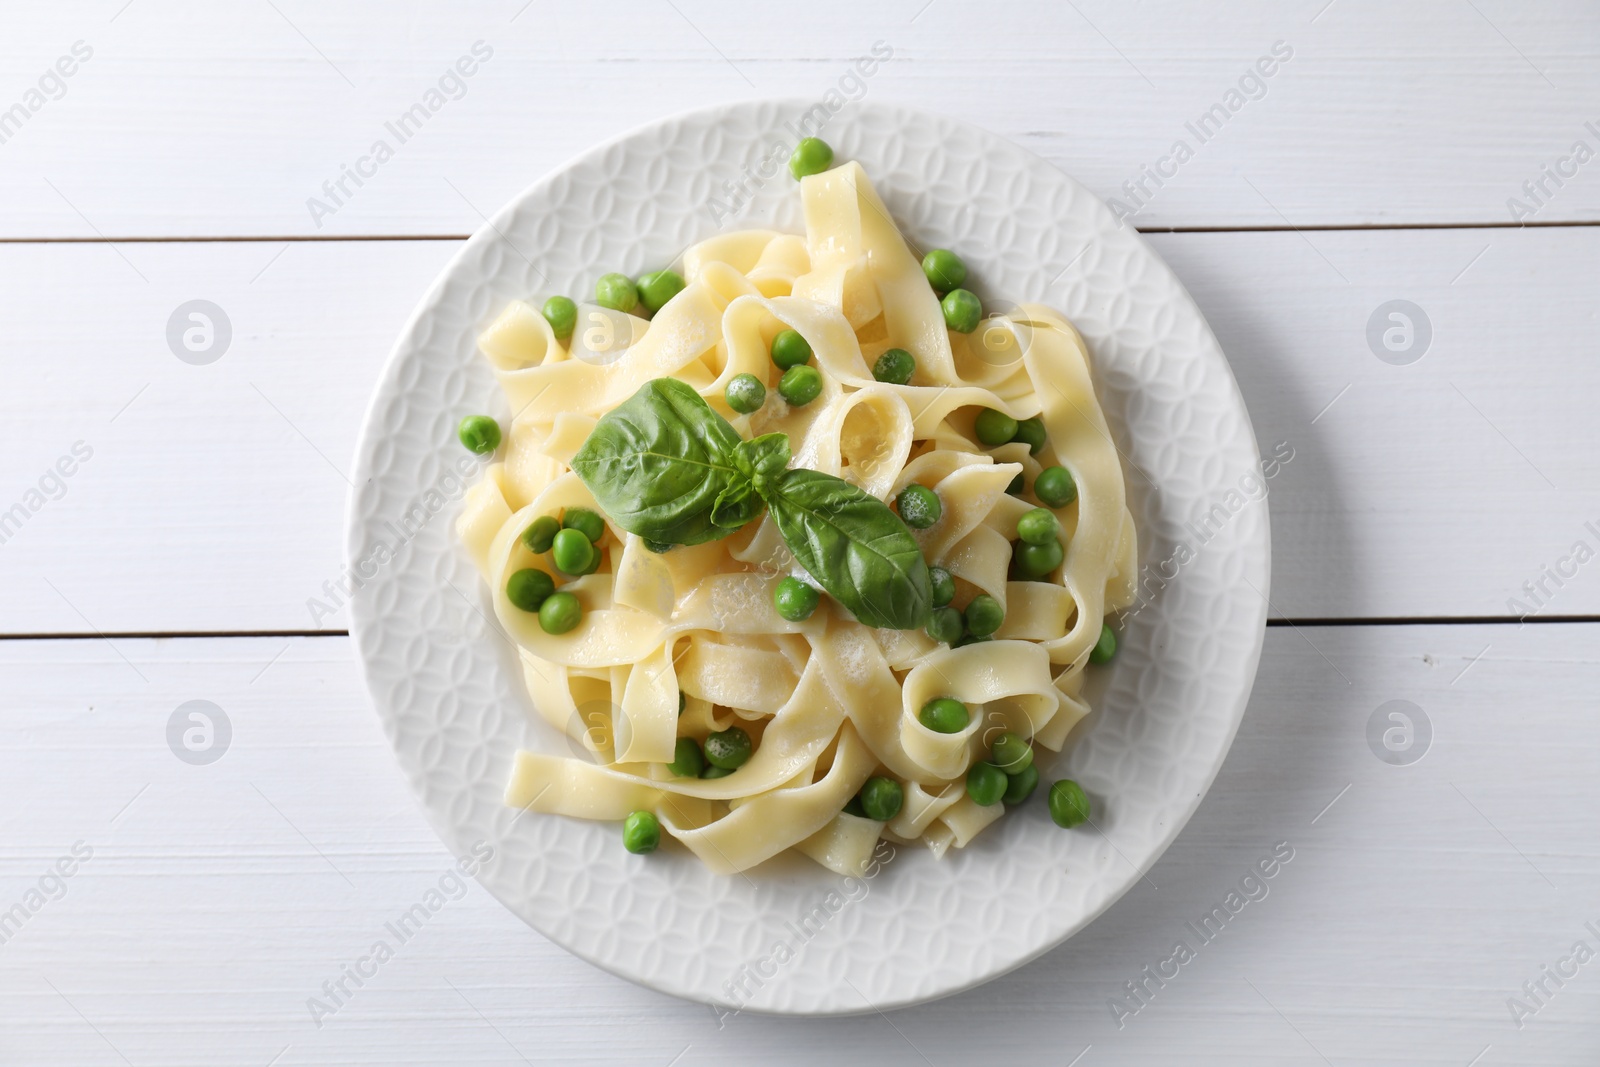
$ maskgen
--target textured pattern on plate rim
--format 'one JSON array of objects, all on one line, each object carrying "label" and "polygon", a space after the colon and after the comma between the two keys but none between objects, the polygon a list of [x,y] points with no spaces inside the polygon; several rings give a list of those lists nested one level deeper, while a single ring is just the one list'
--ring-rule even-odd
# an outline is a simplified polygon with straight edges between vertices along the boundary
[{"label": "textured pattern on plate rim", "polygon": [[[1266,506],[1246,505],[1125,629],[1118,659],[1091,684],[1095,713],[1045,777],[1074,776],[1095,798],[1098,828],[1064,833],[1032,802],[941,863],[919,849],[901,849],[873,880],[852,884],[803,860],[780,859],[746,877],[713,877],[681,848],[637,858],[622,850],[617,826],[511,812],[500,799],[516,747],[565,752],[565,742],[532,713],[512,646],[500,633],[474,571],[453,537],[453,502],[375,568],[354,602],[352,628],[372,698],[401,765],[443,841],[459,856],[480,840],[496,849],[479,881],[533,928],[603,969],[671,994],[770,1013],[849,1014],[920,1002],[974,986],[1029,961],[1080,929],[1141,878],[1192,815],[1226,755],[1249,695],[1262,645],[1270,564]],[[1144,562],[1160,560],[1260,461],[1244,404],[1214,336],[1169,267],[1091,193],[1048,164],[987,131],[896,105],[861,101],[832,118],[824,133],[842,160],[860,160],[913,245],[958,248],[984,300],[1038,300],[1063,310],[1083,333],[1093,354],[1102,400],[1123,456]],[[351,561],[367,560],[380,542],[396,548],[395,527],[410,509],[436,510],[438,493],[457,499],[455,421],[472,410],[509,414],[474,337],[509,299],[588,293],[600,272],[652,270],[717,230],[757,226],[799,231],[798,196],[784,169],[755,191],[742,212],[716,225],[707,202],[766,154],[811,101],[747,101],[660,121],[592,151],[530,187],[468,241],[415,310],[381,376],[362,431],[347,533]],[[786,964],[770,960],[780,941],[797,952]]]}]

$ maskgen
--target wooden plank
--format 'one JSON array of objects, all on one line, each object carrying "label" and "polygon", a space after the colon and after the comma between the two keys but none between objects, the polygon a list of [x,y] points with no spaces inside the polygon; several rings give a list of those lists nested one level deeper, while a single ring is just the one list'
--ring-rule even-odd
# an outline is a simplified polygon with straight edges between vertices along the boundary
[{"label": "wooden plank", "polygon": [[[0,252],[7,284],[0,306],[12,332],[5,354],[13,417],[0,430],[6,467],[4,508],[21,501],[80,440],[94,455],[0,547],[0,570],[13,590],[11,632],[179,631],[314,628],[304,606],[342,567],[344,512],[356,434],[379,369],[411,306],[455,249],[454,242],[317,243],[144,244],[127,250],[134,267],[103,245],[8,246]],[[204,367],[181,362],[168,346],[167,321],[177,306],[200,297],[223,307],[234,337],[221,359]]]},{"label": "wooden plank", "polygon": [[[1593,932],[1600,857],[1591,829],[1600,741],[1592,727],[1597,625],[1559,624],[1270,629],[1254,697],[1228,761],[1194,820],[1149,876],[1083,934],[1028,967],[968,994],[892,1016],[804,1023],[744,1015],[719,1021],[708,1009],[636,988],[575,959],[525,928],[475,885],[450,901],[319,1029],[305,1003],[385,933],[383,925],[441,882],[451,863],[409,798],[352,667],[350,642],[336,638],[0,642],[7,699],[0,743],[13,756],[0,788],[0,909],[18,902],[79,841],[93,853],[0,949],[0,993],[10,1008],[0,1046],[7,1063],[242,1064],[512,1062],[807,1064],[835,1058],[920,1063],[907,1040],[937,1063],[985,1059],[1066,1064],[1091,1044],[1085,1064],[1165,1063],[1178,1046],[1193,1064],[1401,1063],[1480,1064],[1587,1063],[1597,1038],[1593,962],[1516,1027],[1506,1002]],[[1160,959],[1280,841],[1294,854],[1227,926],[1119,1026],[1107,1004]],[[212,765],[186,765],[169,750],[163,733],[175,707],[198,698],[221,706],[232,724],[231,747]],[[1380,762],[1365,740],[1373,711],[1395,699],[1413,701],[1431,721],[1431,748],[1409,767]]]},{"label": "wooden plank", "polygon": [[[28,5],[0,47],[0,107],[39,105],[0,133],[0,235],[53,237],[344,234],[465,234],[532,180],[580,153],[650,119],[747,96],[821,98],[850,75],[850,62],[881,40],[894,56],[853,94],[912,102],[984,125],[1041,154],[1103,195],[1128,200],[1142,228],[1512,221],[1507,202],[1528,180],[1546,182],[1533,221],[1600,220],[1600,164],[1560,163],[1578,139],[1599,150],[1600,31],[1585,0],[1395,3],[1355,0],[1193,6],[1170,0],[1140,5],[995,3],[977,20],[953,5],[915,0],[885,8],[828,0],[773,34],[765,11],[724,1],[531,8],[520,0],[395,12],[381,3],[241,5],[199,10],[175,0],[141,0],[134,6]],[[329,217],[315,219],[307,203],[383,139],[395,153]],[[447,83],[424,127],[402,140],[385,127],[421,101],[478,40],[493,54],[469,79]],[[27,96],[78,40],[94,53],[70,78]],[[1225,109],[1211,134],[1189,127],[1216,104]],[[1161,162],[1181,139],[1194,155],[1179,166]],[[1158,188],[1142,177],[1147,166],[1176,172]],[[1272,77],[1239,84],[1265,56]],[[1559,187],[1542,174],[1546,164],[1569,171]],[[1144,179],[1146,193],[1121,191]]]},{"label": "wooden plank", "polygon": [[[1600,554],[1600,474],[1588,459],[1600,441],[1589,399],[1600,389],[1593,311],[1594,279],[1600,275],[1600,232],[1529,229],[1163,236],[1152,240],[1189,287],[1217,334],[1239,380],[1264,455],[1286,441],[1297,457],[1271,483],[1275,614],[1292,618],[1446,616],[1589,615],[1600,611],[1600,582],[1572,557],[1577,541]],[[1420,307],[1432,336],[1424,351],[1419,317],[1407,365],[1385,363],[1369,340],[1369,322],[1396,327],[1380,310],[1399,299]],[[1546,566],[1568,573],[1558,584],[1544,577]]]},{"label": "wooden plank", "polygon": [[[22,501],[79,440],[94,454],[0,546],[0,578],[12,592],[0,613],[0,633],[257,631],[343,627],[344,615],[316,619],[306,605],[341,570],[343,516],[356,431],[383,359],[412,303],[454,251],[454,242],[159,243],[124,247],[128,262],[104,245],[0,246],[0,304],[11,342],[4,352],[11,416],[0,428],[0,513]],[[1600,475],[1589,461],[1600,441],[1589,399],[1600,389],[1590,292],[1600,264],[1600,229],[1164,235],[1153,241],[1191,288],[1229,353],[1266,454],[1285,442],[1294,457],[1269,484],[1274,532],[1273,614],[1292,618],[1522,615],[1525,608],[1563,615],[1600,613],[1600,584],[1582,567],[1559,587],[1543,575],[1583,540],[1600,550]],[[225,308],[235,336],[225,356],[206,367],[183,363],[167,348],[166,321],[179,304],[202,296]],[[1382,303],[1400,297],[1426,308],[1434,337],[1424,358],[1406,367],[1380,362],[1366,342],[1367,320]],[[1149,546],[1145,558],[1158,561],[1171,546]],[[1543,582],[1537,604],[1521,587]]]}]

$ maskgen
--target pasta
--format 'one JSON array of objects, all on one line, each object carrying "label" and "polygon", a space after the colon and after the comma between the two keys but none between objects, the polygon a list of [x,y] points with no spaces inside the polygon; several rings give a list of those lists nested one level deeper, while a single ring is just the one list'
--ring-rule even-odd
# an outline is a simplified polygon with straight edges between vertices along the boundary
[{"label": "pasta", "polygon": [[[718,873],[742,872],[790,848],[839,873],[861,873],[880,837],[925,844],[937,855],[968,845],[1005,807],[979,787],[975,765],[999,763],[1003,736],[1058,751],[1088,710],[1080,695],[1086,665],[1105,638],[1104,618],[1131,603],[1137,543],[1116,451],[1094,391],[1086,345],[1068,320],[1036,304],[960,332],[858,163],[803,176],[804,236],[756,230],[717,235],[686,250],[681,270],[640,279],[647,309],[655,286],[667,293],[652,315],[583,304],[571,315],[514,302],[479,339],[515,413],[498,459],[469,493],[456,529],[489,588],[499,622],[519,649],[533,708],[572,743],[573,757],[522,751],[516,757],[506,803],[549,814],[622,821],[643,852],[664,832]],[[599,448],[608,428],[648,401],[707,420],[715,433],[687,435],[681,447],[718,449],[722,423],[747,478],[652,542],[641,523],[666,523],[652,497],[622,508],[595,472],[634,469]],[[899,591],[877,590],[854,541],[830,548],[814,532],[821,518],[782,501],[786,486],[833,495],[880,523],[885,504],[900,507],[895,533]],[[784,330],[803,338],[801,375],[774,366]],[[1048,469],[1077,495],[1038,519]],[[930,727],[930,703],[962,704],[967,720],[950,731]],[[914,528],[907,489],[932,492],[935,520]],[[600,516],[587,541],[569,535],[588,511]],[[992,426],[1010,426],[1014,439],[986,445]],[[761,402],[744,375],[779,393]]]}]

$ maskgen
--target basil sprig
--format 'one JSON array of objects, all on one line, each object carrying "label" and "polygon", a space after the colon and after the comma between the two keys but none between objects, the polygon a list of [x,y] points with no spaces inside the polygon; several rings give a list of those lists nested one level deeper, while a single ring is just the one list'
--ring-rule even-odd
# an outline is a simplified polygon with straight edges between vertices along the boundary
[{"label": "basil sprig", "polygon": [[628,400],[601,418],[571,464],[609,517],[621,528],[652,541],[689,546],[726,536],[769,509],[790,550],[814,579],[864,625],[900,629],[922,628],[930,619],[932,598],[929,571],[911,531],[885,503],[846,481],[817,471],[788,468],[790,451],[787,436],[774,432],[746,441],[689,386],[670,377],[648,381]]}]

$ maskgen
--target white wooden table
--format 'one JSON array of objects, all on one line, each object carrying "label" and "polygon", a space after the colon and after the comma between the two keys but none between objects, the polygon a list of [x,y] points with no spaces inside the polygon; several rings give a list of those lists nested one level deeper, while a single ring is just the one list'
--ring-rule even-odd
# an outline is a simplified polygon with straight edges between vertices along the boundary
[{"label": "white wooden table", "polygon": [[[1600,466],[1600,351],[1600,16],[1591,0],[1338,0],[1029,4],[815,2],[781,12],[712,0],[607,4],[101,0],[8,6],[0,52],[0,313],[5,338],[0,517],[0,1064],[618,1063],[1593,1064],[1600,1058],[1600,791]],[[823,94],[877,41],[894,49],[865,91],[964,117],[1013,138],[1127,207],[1203,306],[1242,384],[1264,451],[1293,450],[1272,485],[1273,617],[1251,706],[1221,776],[1177,844],[1107,916],[1042,960],[968,994],[921,1008],[843,1020],[728,1019],[613,978],[544,941],[470,884],[319,1026],[307,1004],[451,870],[398,774],[358,680],[344,619],[308,606],[341,571],[343,509],[358,421],[379,366],[413,301],[484,215],[577,151],[663,114],[743,96]],[[493,53],[332,213],[307,207],[480,40]],[[1144,974],[1278,842],[1295,857],[1192,961],[1159,987]],[[232,725],[223,759],[190,766],[168,748],[168,719],[187,700],[213,701]],[[209,366],[181,362],[167,343],[168,318],[194,298],[222,308],[232,340]],[[1369,720],[1395,699],[1420,707],[1432,729],[1425,759],[1396,766],[1368,745]],[[1394,299],[1420,307],[1432,339],[1385,362],[1368,341],[1369,318]],[[1240,80],[1277,47],[1273,77]],[[1189,125],[1224,105],[1203,143]]]}]

